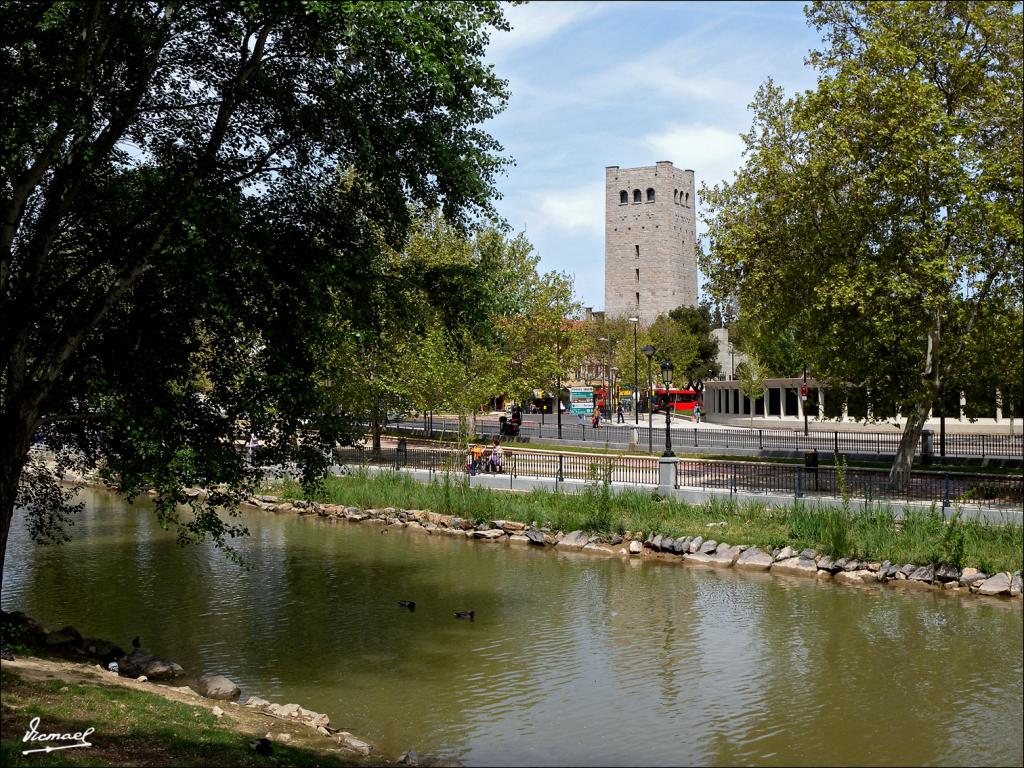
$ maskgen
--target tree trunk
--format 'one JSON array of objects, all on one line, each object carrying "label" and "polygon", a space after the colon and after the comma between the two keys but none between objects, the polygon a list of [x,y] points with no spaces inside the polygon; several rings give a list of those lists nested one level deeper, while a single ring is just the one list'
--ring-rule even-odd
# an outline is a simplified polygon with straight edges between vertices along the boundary
[{"label": "tree trunk", "polygon": [[16,497],[21,474],[26,463],[36,422],[35,418],[25,417],[12,424],[15,420],[9,417],[3,420],[3,442],[0,448],[0,501],[0,531],[2,535],[0,542],[0,585],[2,585],[8,540],[13,517]]},{"label": "tree trunk", "polygon": [[379,455],[381,451],[381,422],[379,404],[375,401],[372,408],[372,454]]},{"label": "tree trunk", "polygon": [[888,484],[890,489],[901,491],[906,488],[910,478],[915,451],[931,408],[931,397],[918,402],[908,416],[905,427],[890,472]]}]

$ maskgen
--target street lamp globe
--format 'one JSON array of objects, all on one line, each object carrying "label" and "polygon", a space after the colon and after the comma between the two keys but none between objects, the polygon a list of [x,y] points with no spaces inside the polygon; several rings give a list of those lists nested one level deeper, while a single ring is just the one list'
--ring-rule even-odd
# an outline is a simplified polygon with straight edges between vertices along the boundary
[{"label": "street lamp globe", "polygon": [[673,375],[674,366],[672,364],[670,360],[665,360],[661,366],[662,375],[664,383],[667,389],[671,386]]}]

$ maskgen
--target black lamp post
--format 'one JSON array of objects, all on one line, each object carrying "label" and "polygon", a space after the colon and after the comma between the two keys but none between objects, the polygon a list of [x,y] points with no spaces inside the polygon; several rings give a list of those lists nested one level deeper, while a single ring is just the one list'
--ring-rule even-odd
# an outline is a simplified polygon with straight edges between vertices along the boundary
[{"label": "black lamp post", "polygon": [[651,345],[646,345],[642,350],[647,358],[648,364],[648,399],[647,403],[648,423],[648,433],[649,453],[653,452],[652,440],[653,396],[652,363],[652,358],[656,351],[655,347]]},{"label": "black lamp post", "polygon": [[661,366],[662,376],[666,391],[666,437],[665,450],[662,457],[674,457],[671,441],[671,400],[668,394],[672,382],[673,366],[671,362],[666,359]]},{"label": "black lamp post", "polygon": [[558,367],[556,375],[556,401],[555,401],[557,417],[557,433],[558,439],[562,439],[562,420],[561,416],[562,412],[561,399],[561,369],[560,346],[560,341],[556,337],[556,363]]},{"label": "black lamp post", "polygon": [[634,368],[633,391],[634,408],[635,424],[638,424],[639,412],[639,399],[637,395],[638,387],[638,366],[637,343],[637,329],[639,321],[639,317],[630,317],[629,320],[633,325],[634,345]]}]

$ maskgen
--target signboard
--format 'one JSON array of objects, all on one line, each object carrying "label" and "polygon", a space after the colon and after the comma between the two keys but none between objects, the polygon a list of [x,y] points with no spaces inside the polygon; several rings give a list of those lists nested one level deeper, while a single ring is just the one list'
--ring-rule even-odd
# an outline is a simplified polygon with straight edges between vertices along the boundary
[{"label": "signboard", "polygon": [[570,387],[570,409],[572,414],[581,414],[588,415],[592,413],[594,408],[594,400],[593,387]]},{"label": "signboard", "polygon": [[802,400],[806,400],[808,396],[808,386],[805,384],[800,387],[800,397]]}]

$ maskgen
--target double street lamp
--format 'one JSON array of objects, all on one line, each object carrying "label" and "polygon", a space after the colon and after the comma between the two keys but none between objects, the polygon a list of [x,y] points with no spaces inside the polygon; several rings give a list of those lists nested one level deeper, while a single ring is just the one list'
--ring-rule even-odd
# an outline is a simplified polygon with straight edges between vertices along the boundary
[{"label": "double street lamp", "polygon": [[642,350],[647,358],[648,366],[648,396],[647,403],[648,425],[648,449],[649,453],[653,453],[652,438],[653,398],[652,358],[656,351],[655,347],[648,344]]},{"label": "double street lamp", "polygon": [[665,450],[662,457],[674,457],[671,441],[671,417],[672,403],[669,394],[673,373],[673,366],[670,360],[666,359],[661,365],[662,376],[666,391],[666,437]]}]

